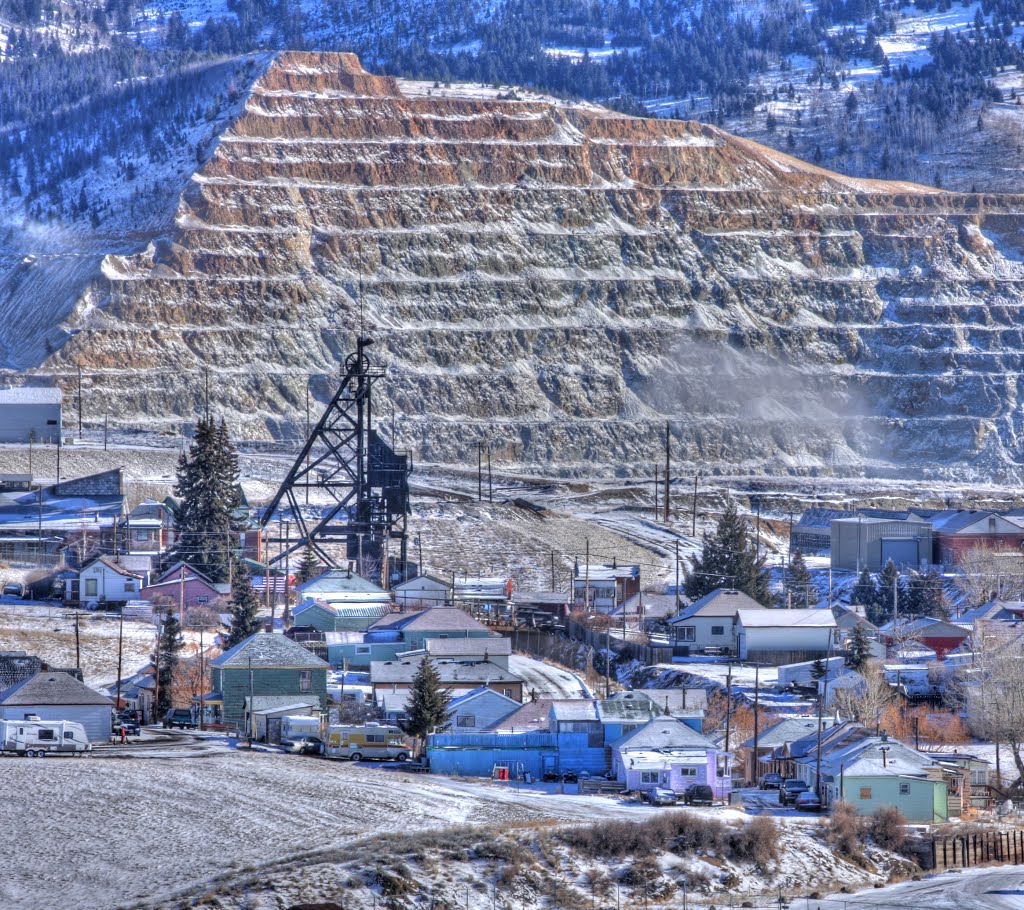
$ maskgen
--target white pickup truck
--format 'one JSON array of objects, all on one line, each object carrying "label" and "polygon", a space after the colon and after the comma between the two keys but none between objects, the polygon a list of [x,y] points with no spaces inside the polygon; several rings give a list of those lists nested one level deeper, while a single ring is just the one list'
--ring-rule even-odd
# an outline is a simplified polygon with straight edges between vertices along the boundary
[{"label": "white pickup truck", "polygon": [[11,752],[21,756],[32,757],[43,757],[49,754],[69,754],[81,756],[91,751],[92,747],[82,724],[69,721],[44,721],[37,719],[26,719],[22,720],[0,720],[0,752]]}]

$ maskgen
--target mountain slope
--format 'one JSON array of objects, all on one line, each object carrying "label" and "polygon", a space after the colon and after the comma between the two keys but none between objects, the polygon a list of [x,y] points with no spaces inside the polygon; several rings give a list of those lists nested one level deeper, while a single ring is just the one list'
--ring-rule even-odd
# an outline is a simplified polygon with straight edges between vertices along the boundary
[{"label": "mountain slope", "polygon": [[195,414],[211,369],[211,398],[239,433],[294,438],[301,431],[307,374],[319,399],[332,391],[337,366],[363,317],[391,371],[386,389],[398,413],[398,437],[422,461],[465,462],[484,438],[498,457],[546,470],[650,470],[668,419],[685,459],[722,471],[917,473],[1018,477],[1022,457],[1017,399],[1021,378],[1020,253],[1011,242],[1020,229],[1024,197],[950,194],[919,186],[845,178],[701,124],[633,119],[590,106],[468,85],[445,88],[366,74],[351,55],[284,53],[254,82],[244,110],[183,194],[174,234],[137,256],[110,256],[64,328],[67,340],[42,368],[62,373],[81,360],[119,422],[174,426]]}]

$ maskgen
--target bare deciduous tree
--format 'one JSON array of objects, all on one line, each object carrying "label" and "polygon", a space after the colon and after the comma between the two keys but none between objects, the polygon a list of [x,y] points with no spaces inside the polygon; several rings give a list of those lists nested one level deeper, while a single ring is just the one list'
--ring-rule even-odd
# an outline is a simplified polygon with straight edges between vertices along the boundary
[{"label": "bare deciduous tree", "polygon": [[877,662],[869,661],[860,671],[867,685],[848,688],[840,688],[835,692],[834,701],[835,706],[842,716],[853,719],[866,726],[876,725],[887,709],[894,704],[896,697],[891,686],[886,681],[881,668]]}]

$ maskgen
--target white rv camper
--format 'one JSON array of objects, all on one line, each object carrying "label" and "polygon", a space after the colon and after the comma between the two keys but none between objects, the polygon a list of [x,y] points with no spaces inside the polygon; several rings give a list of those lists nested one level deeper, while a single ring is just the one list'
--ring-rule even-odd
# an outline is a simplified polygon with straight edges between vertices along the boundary
[{"label": "white rv camper", "polygon": [[0,752],[9,752],[28,757],[42,757],[48,754],[71,754],[81,756],[92,749],[83,725],[76,722],[56,720],[52,721],[42,721],[36,717],[30,716],[22,720],[0,720]]}]

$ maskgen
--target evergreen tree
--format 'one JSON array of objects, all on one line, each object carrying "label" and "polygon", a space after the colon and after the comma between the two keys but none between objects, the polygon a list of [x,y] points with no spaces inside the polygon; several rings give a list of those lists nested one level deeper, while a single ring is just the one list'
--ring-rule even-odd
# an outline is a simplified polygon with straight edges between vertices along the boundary
[{"label": "evergreen tree", "polygon": [[400,726],[408,734],[423,741],[430,733],[441,732],[448,727],[450,714],[449,705],[452,699],[451,690],[442,689],[440,679],[432,660],[428,656],[423,658],[419,668],[413,679],[410,697],[407,704],[407,718]]},{"label": "evergreen tree", "polygon": [[158,652],[153,663],[158,664],[158,681],[159,693],[156,706],[158,716],[162,716],[169,708],[173,707],[174,682],[179,662],[179,654],[184,645],[180,623],[172,611],[168,611],[164,617],[157,645]]},{"label": "evergreen tree", "polygon": [[298,584],[303,584],[321,573],[322,568],[312,548],[308,546],[304,549],[302,558],[296,574]]},{"label": "evergreen tree", "polygon": [[868,611],[868,618],[877,625],[881,625],[893,618],[894,588],[896,592],[896,607],[899,613],[905,614],[908,608],[907,597],[907,589],[902,577],[894,562],[890,559],[886,563],[878,577],[874,601]]},{"label": "evergreen tree", "polygon": [[869,639],[863,626],[856,624],[853,629],[847,642],[846,666],[856,671],[860,671],[865,667],[870,657]]},{"label": "evergreen tree", "polygon": [[791,604],[795,608],[810,608],[816,606],[818,602],[818,594],[812,582],[811,576],[801,551],[797,550],[791,560],[786,572],[785,583],[787,598],[787,605]]},{"label": "evergreen tree", "polygon": [[229,574],[233,533],[242,528],[235,513],[239,505],[237,486],[238,474],[237,456],[223,420],[218,428],[212,420],[200,418],[190,451],[179,458],[175,492],[182,500],[176,519],[178,539],[172,555],[173,560],[184,560],[216,582],[226,581]]},{"label": "evergreen tree", "polygon": [[866,566],[863,568],[853,589],[851,601],[852,605],[858,605],[866,607],[871,607],[874,603],[876,599],[876,590],[875,581]]},{"label": "evergreen tree", "polygon": [[228,648],[233,647],[251,636],[262,630],[262,625],[257,616],[260,604],[252,585],[249,572],[245,565],[239,563],[235,566],[232,578],[231,609],[231,625],[226,644]]},{"label": "evergreen tree", "polygon": [[703,537],[701,554],[686,573],[685,592],[693,601],[718,588],[732,588],[742,591],[766,606],[770,604],[769,576],[764,564],[764,557],[758,557],[755,548],[748,538],[746,521],[740,516],[734,503],[730,501],[713,534],[706,532]]},{"label": "evergreen tree", "polygon": [[948,602],[945,595],[943,578],[937,570],[933,569],[924,574],[915,574],[908,580],[907,597],[907,613],[916,616],[929,616],[942,619],[948,618],[949,612]]},{"label": "evergreen tree", "polygon": [[810,672],[811,678],[816,681],[825,677],[828,671],[825,663],[823,659],[819,657],[814,660]]}]

